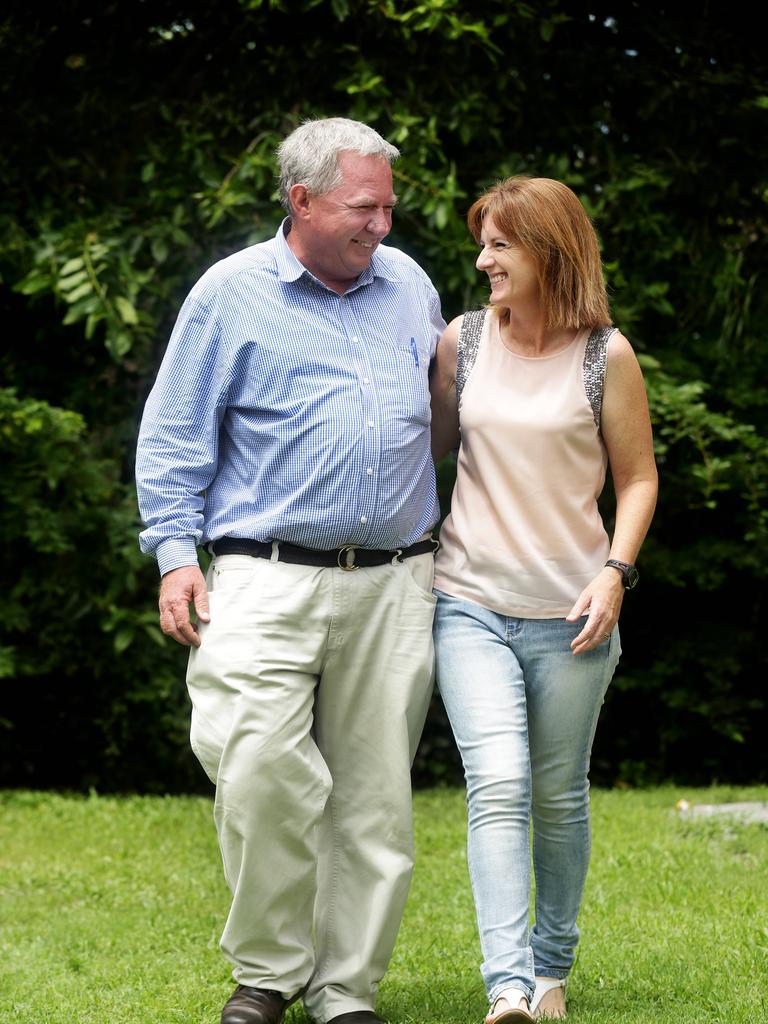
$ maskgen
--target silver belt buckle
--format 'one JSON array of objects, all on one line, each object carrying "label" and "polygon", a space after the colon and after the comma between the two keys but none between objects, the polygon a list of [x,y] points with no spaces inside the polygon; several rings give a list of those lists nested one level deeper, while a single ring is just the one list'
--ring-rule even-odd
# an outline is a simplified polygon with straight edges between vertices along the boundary
[{"label": "silver belt buckle", "polygon": [[[359,566],[354,563],[355,555],[356,545],[346,545],[338,550],[337,555],[337,563],[338,567],[345,571],[353,572],[358,570]],[[342,557],[344,560],[342,563]]]}]

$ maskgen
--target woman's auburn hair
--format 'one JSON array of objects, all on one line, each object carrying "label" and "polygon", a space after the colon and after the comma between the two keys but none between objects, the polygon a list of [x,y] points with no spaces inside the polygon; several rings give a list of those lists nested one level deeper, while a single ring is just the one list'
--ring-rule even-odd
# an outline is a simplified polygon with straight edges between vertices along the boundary
[{"label": "woman's auburn hair", "polygon": [[553,179],[514,176],[497,183],[485,191],[472,205],[467,216],[468,227],[475,241],[479,243],[484,219],[491,216],[502,237],[526,250],[536,263],[547,327],[553,329],[610,326],[611,320],[597,237],[592,223],[574,192],[564,184]]}]

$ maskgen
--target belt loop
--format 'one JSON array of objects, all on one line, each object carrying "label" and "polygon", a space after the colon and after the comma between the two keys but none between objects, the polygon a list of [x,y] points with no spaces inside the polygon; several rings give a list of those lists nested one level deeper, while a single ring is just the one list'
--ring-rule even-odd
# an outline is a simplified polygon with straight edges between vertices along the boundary
[{"label": "belt loop", "polygon": [[402,556],[403,554],[403,549],[398,548],[394,553],[391,563],[393,565],[402,564],[404,560]]},{"label": "belt loop", "polygon": [[279,562],[279,554],[280,540],[272,540],[272,552],[270,558],[270,562]]}]

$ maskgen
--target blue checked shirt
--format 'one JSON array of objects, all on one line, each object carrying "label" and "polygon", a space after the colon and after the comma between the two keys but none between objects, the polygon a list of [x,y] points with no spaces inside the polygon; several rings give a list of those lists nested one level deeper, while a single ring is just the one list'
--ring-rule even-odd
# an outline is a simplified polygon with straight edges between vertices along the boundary
[{"label": "blue checked shirt", "polygon": [[161,573],[197,562],[196,545],[227,536],[264,540],[278,539],[318,550],[349,544],[389,549],[411,545],[433,526],[439,515],[430,451],[428,367],[444,325],[435,288],[413,260],[397,249],[380,245],[358,280],[342,297],[323,285],[298,261],[286,243],[284,222],[274,239],[253,246],[217,263],[200,279],[183,305],[141,423],[136,466],[140,510],[147,527],[141,535],[141,549],[156,556]]}]

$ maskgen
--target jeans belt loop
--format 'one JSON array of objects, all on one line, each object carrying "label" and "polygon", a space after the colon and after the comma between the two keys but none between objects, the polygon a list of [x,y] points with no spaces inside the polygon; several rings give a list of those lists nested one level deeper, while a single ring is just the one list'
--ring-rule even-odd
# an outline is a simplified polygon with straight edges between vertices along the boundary
[{"label": "jeans belt loop", "polygon": [[280,540],[272,540],[272,552],[270,558],[270,562],[274,563],[279,561],[279,554]]}]

